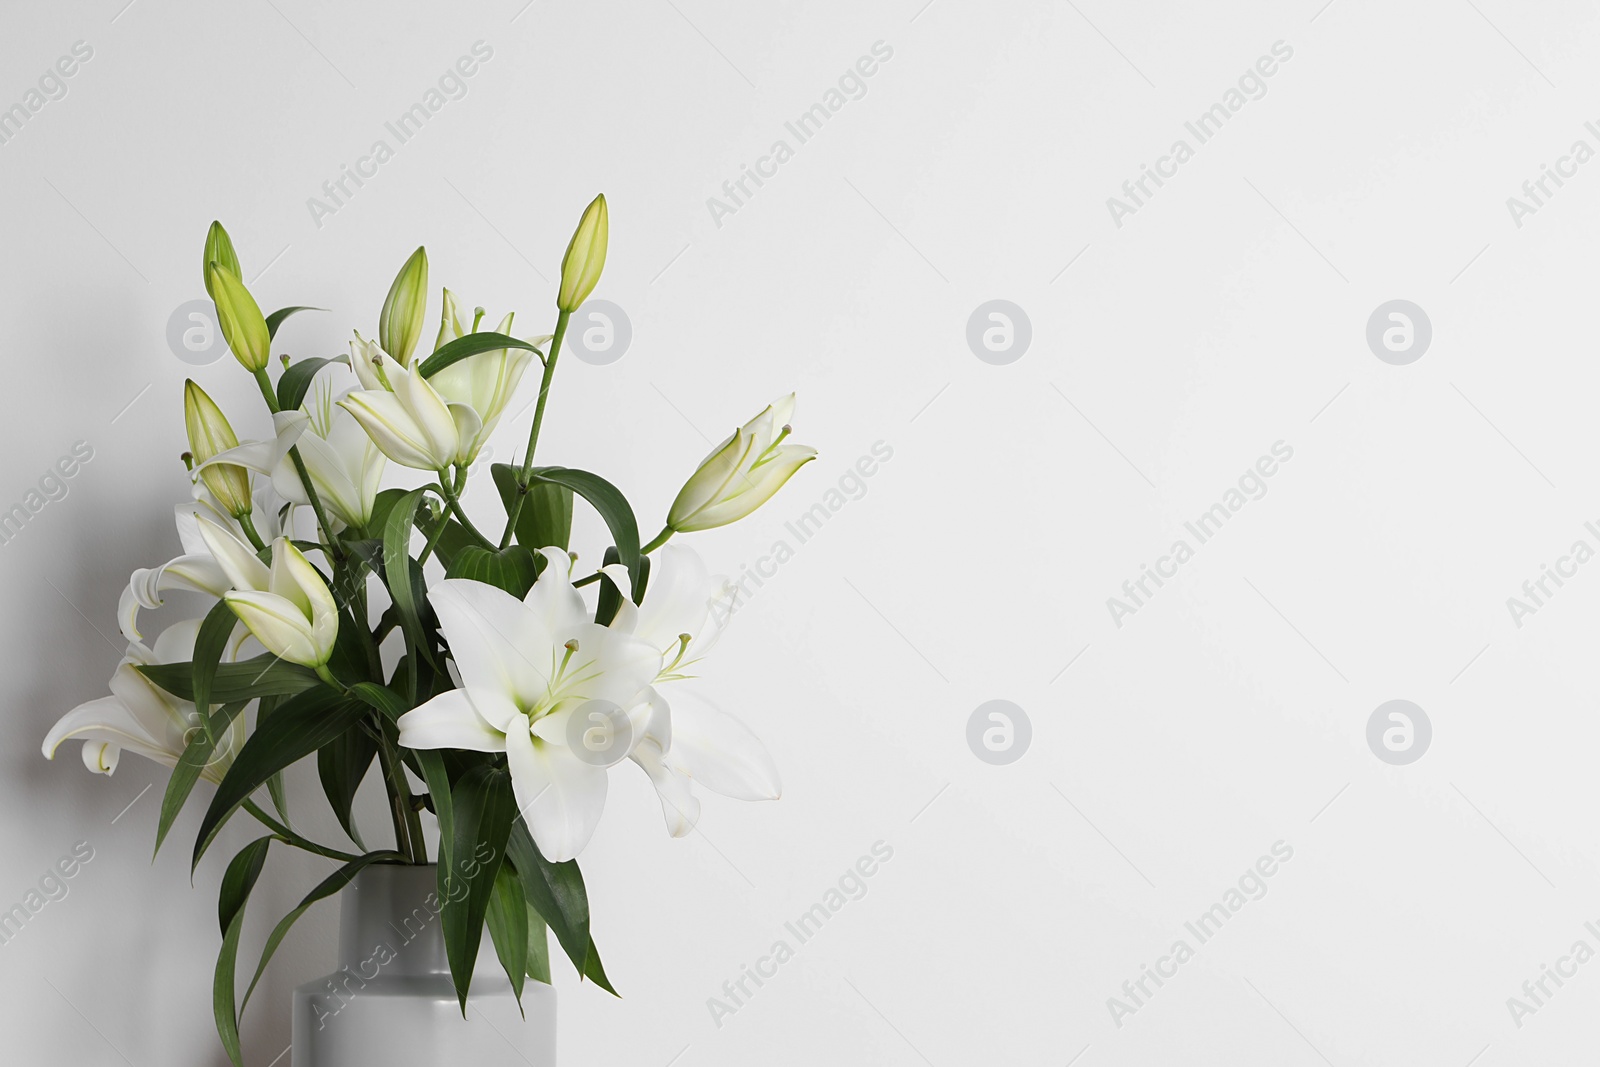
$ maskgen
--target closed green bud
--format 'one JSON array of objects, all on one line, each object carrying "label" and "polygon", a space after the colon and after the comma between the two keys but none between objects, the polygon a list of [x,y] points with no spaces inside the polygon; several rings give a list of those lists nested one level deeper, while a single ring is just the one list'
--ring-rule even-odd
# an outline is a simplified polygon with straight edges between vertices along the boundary
[{"label": "closed green bud", "polygon": [[400,270],[390,288],[381,311],[378,333],[379,346],[402,366],[406,366],[422,334],[428,289],[428,263],[424,247],[419,247]]},{"label": "closed green bud", "polygon": [[208,264],[207,272],[212,284],[211,290],[225,341],[239,362],[252,373],[265,370],[269,362],[270,334],[260,308],[234,270],[219,262]]},{"label": "closed green bud", "polygon": [[562,262],[561,284],[557,302],[559,310],[570,313],[577,310],[591,294],[598,282],[604,267],[607,254],[609,226],[606,198],[601,193],[588,205],[569,244]]},{"label": "closed green bud", "polygon": [[236,435],[222,411],[197,383],[188,379],[185,384],[184,405],[185,425],[198,478],[226,510],[236,517],[251,512],[252,504],[248,471],[244,467],[224,462],[212,462],[216,456],[237,447],[239,443]]},{"label": "closed green bud", "polygon": [[219,221],[212,221],[205,240],[203,267],[203,280],[207,292],[215,303],[216,297],[210,274],[210,264],[217,263],[227,268],[237,277],[242,277],[242,272],[230,237]]}]

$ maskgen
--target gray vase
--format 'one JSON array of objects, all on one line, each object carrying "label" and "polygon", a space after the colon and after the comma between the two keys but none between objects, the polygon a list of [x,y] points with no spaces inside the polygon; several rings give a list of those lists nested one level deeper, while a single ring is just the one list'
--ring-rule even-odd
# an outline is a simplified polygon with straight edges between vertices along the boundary
[{"label": "gray vase", "polygon": [[449,972],[439,915],[435,866],[374,865],[363,869],[342,893],[338,972],[298,986],[293,995],[293,1067],[435,1067],[442,1064],[471,1064],[476,1067],[555,1067],[556,996],[553,988],[529,978],[524,987],[521,1011],[487,934],[482,939],[464,1020]]}]

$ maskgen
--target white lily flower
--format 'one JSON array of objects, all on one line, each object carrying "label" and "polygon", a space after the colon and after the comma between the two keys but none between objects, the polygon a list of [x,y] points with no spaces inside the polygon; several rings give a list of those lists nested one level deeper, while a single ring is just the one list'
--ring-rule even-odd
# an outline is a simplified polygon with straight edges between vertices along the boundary
[{"label": "white lily flower", "polygon": [[215,524],[200,518],[199,529],[214,557],[228,576],[233,587],[221,597],[250,632],[271,653],[287,661],[314,668],[323,667],[330,657],[338,629],[338,606],[320,574],[288,539],[280,536],[273,542],[271,567],[263,563],[249,547]]},{"label": "white lily flower", "polygon": [[400,745],[415,749],[453,748],[506,753],[518,807],[543,855],[554,863],[574,858],[589,841],[604,809],[608,771],[571,747],[574,716],[596,701],[639,715],[630,725],[642,732],[652,707],[639,699],[659,669],[659,653],[641,639],[594,623],[571,579],[571,558],[560,548],[545,548],[547,566],[523,601],[486,583],[460,579],[444,580],[428,593],[463,686],[436,697],[398,719]]},{"label": "white lily flower", "polygon": [[790,394],[774,402],[733,434],[706,457],[680,491],[670,509],[667,525],[677,533],[713,529],[747,516],[776,493],[799,468],[817,456],[815,448],[783,443],[791,431],[789,424],[795,405],[795,394]]},{"label": "white lily flower", "polygon": [[[479,353],[457,362],[436,373],[427,381],[450,404],[465,404],[478,415],[479,431],[470,440],[464,435],[458,449],[457,463],[470,464],[497,424],[533,357],[530,350],[512,348]],[[484,312],[481,308],[476,309],[469,329],[463,326],[458,301],[450,289],[443,290],[443,316],[435,350],[452,341],[477,331]],[[494,332],[510,336],[514,315],[508,312]],[[531,342],[542,347],[546,337]]]},{"label": "white lily flower", "polygon": [[[340,364],[330,364],[320,369],[312,379],[300,411],[305,417],[303,432],[298,435],[298,450],[315,489],[330,517],[347,526],[364,527],[371,518],[386,459],[353,415],[337,403],[357,387],[351,369]],[[277,493],[296,504],[309,504],[309,498],[286,447],[270,473]]]},{"label": "white lily flower", "polygon": [[[246,545],[241,527],[203,487],[197,486],[196,500],[175,506],[176,526],[183,553],[159,566],[134,570],[119,601],[118,622],[123,636],[131,642],[141,640],[138,624],[138,610],[159,608],[164,602],[161,593],[175,589],[199,592],[218,599],[232,587],[232,582],[212,553],[199,528],[200,515],[223,530],[246,552],[254,552]],[[277,536],[279,503],[270,486],[256,490],[253,509],[258,530],[263,537]]]},{"label": "white lily flower", "polygon": [[[169,627],[158,637],[152,650],[134,641],[110,680],[111,695],[84,703],[63,716],[49,732],[42,745],[44,757],[52,759],[61,742],[72,739],[82,740],[82,759],[91,772],[109,775],[115,771],[123,748],[172,768],[202,725],[194,703],[180,699],[155,686],[135,666],[189,660],[202,619],[194,619]],[[200,776],[218,784],[227,770],[245,737],[244,715],[235,716]]]},{"label": "white lily flower", "polygon": [[475,443],[482,433],[482,419],[469,404],[449,402],[413,367],[402,366],[379,347],[359,337],[351,345],[351,364],[364,388],[347,395],[337,404],[352,414],[377,447],[393,462],[415,469],[438,472],[462,460],[462,442]]},{"label": "white lily flower", "polygon": [[[690,693],[673,691],[670,708],[654,688],[649,724],[629,757],[648,774],[657,791],[671,836],[687,835],[697,822],[701,805],[691,789],[692,781],[731,798],[749,801],[778,799],[782,783],[775,763],[758,738],[738,720]],[[627,571],[615,563],[602,570],[624,595],[611,627],[635,634],[662,653],[656,687],[689,678],[687,671],[704,657],[720,635],[732,613],[727,607],[738,590],[723,577],[711,575],[697,553],[685,546],[668,544],[654,557],[643,605],[635,607],[627,598]]]}]

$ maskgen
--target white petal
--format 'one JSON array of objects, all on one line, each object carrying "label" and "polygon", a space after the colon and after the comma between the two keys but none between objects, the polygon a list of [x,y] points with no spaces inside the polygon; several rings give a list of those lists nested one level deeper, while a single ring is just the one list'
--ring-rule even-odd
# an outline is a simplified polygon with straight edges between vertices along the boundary
[{"label": "white petal", "polygon": [[518,808],[542,854],[553,863],[575,858],[590,840],[603,812],[607,787],[607,771],[579,761],[564,748],[536,741],[525,731],[513,730],[507,737],[507,756]]},{"label": "white petal", "polygon": [[[500,693],[522,707],[535,707],[547,694],[555,639],[528,608],[511,594],[485,583],[463,579],[448,579],[434,586],[428,594],[465,686],[474,693]],[[500,715],[475,696],[479,709],[493,723]]]},{"label": "white petal", "polygon": [[42,751],[46,758],[52,759],[61,742],[74,738],[129,748],[139,754],[171,767],[176,761],[177,755],[156,746],[138,722],[116,698],[108,696],[82,704],[65,715],[52,727],[42,745]]},{"label": "white petal", "polygon": [[673,737],[667,759],[702,785],[726,796],[748,801],[777,799],[781,794],[781,780],[775,763],[758,738],[738,720],[700,698],[675,695],[672,713]]},{"label": "white petal", "polygon": [[119,761],[120,753],[120,746],[112,742],[98,741],[85,741],[81,747],[81,757],[86,767],[92,772],[109,776],[114,773]]},{"label": "white petal", "polygon": [[700,802],[692,793],[688,777],[666,765],[659,749],[653,743],[647,742],[634,751],[631,758],[647,772],[658,794],[669,833],[674,839],[683,837],[693,830],[700,813]]},{"label": "white petal", "polygon": [[262,590],[268,587],[270,576],[269,567],[257,557],[253,549],[229,531],[200,515],[198,519],[198,529],[212,556],[220,566],[235,588],[246,590]]},{"label": "white petal", "polygon": [[270,475],[305,431],[309,423],[307,415],[299,410],[277,412],[273,416],[275,436],[269,440],[244,442],[234,448],[223,451],[195,467],[196,472],[209,466],[222,463],[237,465],[264,475]]},{"label": "white petal", "polygon": [[323,642],[320,634],[313,632],[312,623],[295,603],[272,593],[252,591],[234,591],[224,598],[239,619],[269,652],[290,662],[313,667],[326,663],[331,647],[331,641]]},{"label": "white petal", "polygon": [[486,752],[504,751],[506,747],[505,735],[491,727],[474,708],[471,700],[465,690],[457,689],[440,694],[422,705],[402,715],[397,722],[400,746],[415,749],[455,748]]},{"label": "white petal", "polygon": [[393,462],[414,469],[434,471],[446,466],[454,451],[453,443],[449,453],[435,453],[428,438],[399,400],[391,393],[381,390],[366,390],[352,393],[338,403],[355,418],[378,448]]},{"label": "white petal", "polygon": [[118,621],[122,634],[130,640],[136,640],[141,636],[136,623],[139,608],[153,609],[163,605],[162,591],[174,589],[189,589],[220,597],[233,584],[209,553],[180,556],[158,568],[135,570],[119,600]]},{"label": "white petal", "polygon": [[546,561],[546,567],[524,598],[524,602],[552,637],[559,635],[561,643],[571,637],[573,629],[593,619],[584,606],[582,596],[571,583],[572,559],[567,551],[554,545],[536,550]]}]

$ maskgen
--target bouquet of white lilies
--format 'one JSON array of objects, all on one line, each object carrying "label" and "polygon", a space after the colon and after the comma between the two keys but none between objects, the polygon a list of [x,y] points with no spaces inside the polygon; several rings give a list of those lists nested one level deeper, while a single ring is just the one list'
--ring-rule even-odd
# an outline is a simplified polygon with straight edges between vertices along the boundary
[{"label": "bouquet of white lilies", "polygon": [[[244,1001],[291,925],[310,905],[335,893],[368,864],[427,864],[421,812],[435,816],[442,930],[462,1010],[484,928],[519,997],[527,976],[548,982],[547,929],[582,975],[611,991],[591,935],[584,883],[575,860],[601,819],[610,768],[631,759],[655,784],[671,834],[688,834],[700,811],[692,783],[745,801],[778,797],[778,772],[759,740],[737,720],[678,690],[717,638],[738,592],[671,536],[732,523],[766,502],[816,452],[787,441],[793,395],[773,403],[711,452],[678,493],[659,535],[642,545],[633,509],[613,483],[583,469],[535,464],[535,452],[566,327],[600,279],[609,241],[606,201],[598,196],[585,211],[563,259],[553,335],[513,337],[511,313],[489,331],[480,307],[468,319],[448,289],[432,354],[419,355],[428,295],[428,259],[419,247],[393,281],[372,342],[357,334],[347,357],[288,359],[273,382],[269,350],[295,306],[264,315],[245,285],[229,235],[214,222],[205,242],[204,275],[227,346],[260,386],[271,432],[242,442],[225,414],[193,380],[183,394],[193,496],[175,509],[183,553],[156,568],[135,570],[119,605],[119,625],[130,644],[106,695],[68,712],[44,739],[44,755],[77,738],[90,771],[112,774],[124,749],[172,768],[156,827],[157,850],[201,778],[213,785],[192,855],[197,865],[223,826],[242,810],[268,831],[236,855],[222,879],[214,1006],[219,1032],[231,1059],[241,1063],[235,974],[244,906],[274,843],[306,850],[342,864],[271,932]],[[504,528],[475,524],[461,504],[468,473],[535,360],[543,373],[521,462],[491,465]],[[356,853],[314,842],[291,827],[284,796],[284,768],[314,754],[324,794]],[[394,848],[368,849],[351,811],[355,794],[375,763],[389,800]],[[147,643],[139,616],[180,588],[216,598],[205,616],[171,624]],[[597,510],[613,543],[585,567],[568,547],[576,498]],[[381,488],[387,463],[422,472],[419,486]]]}]

